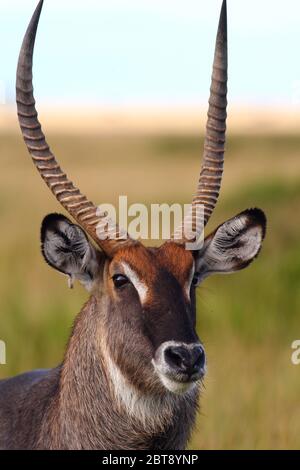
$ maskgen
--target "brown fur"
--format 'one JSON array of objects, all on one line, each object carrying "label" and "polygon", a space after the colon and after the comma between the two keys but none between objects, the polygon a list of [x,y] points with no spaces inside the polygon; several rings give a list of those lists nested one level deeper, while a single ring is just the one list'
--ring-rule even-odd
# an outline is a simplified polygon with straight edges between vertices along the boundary
[{"label": "brown fur", "polygon": [[[105,260],[91,298],[76,319],[62,365],[55,369],[3,381],[0,385],[0,447],[12,449],[134,449],[185,448],[195,417],[198,392],[196,388],[184,396],[176,396],[165,389],[154,372],[151,362],[154,352],[153,346],[145,335],[142,326],[142,311],[137,293],[130,292],[131,300],[122,305],[122,312],[118,312],[118,300],[115,293],[112,297],[111,273],[115,265],[125,261],[137,270],[142,260],[153,303],[158,309],[161,302],[154,290],[163,268],[177,286],[177,281],[170,270],[179,254],[178,248],[174,245],[157,250],[147,249],[139,246],[123,250],[111,261]],[[142,399],[150,400],[153,407],[153,419],[143,423],[129,412],[116,396],[107,365],[107,354],[113,359],[130,385]],[[181,248],[181,266],[186,269],[175,275],[185,281],[192,262],[192,257]],[[170,287],[166,282],[161,288],[164,296]],[[14,404],[7,398],[17,392]]]},{"label": "brown fur", "polygon": [[[12,409],[7,408],[6,412],[1,411],[0,440],[2,449],[119,449],[128,450],[160,448],[160,437],[162,441],[162,448],[184,448],[194,420],[196,401],[196,395],[191,396],[189,401],[179,398],[173,402],[173,412],[163,426],[158,425],[157,430],[143,425],[120,409],[111,392],[103,363],[95,361],[94,351],[91,344],[88,350],[89,357],[84,356],[84,362],[89,360],[93,361],[93,367],[81,367],[79,355],[84,352],[70,344],[69,351],[77,355],[76,365],[67,358],[62,367],[50,371],[40,375],[38,379],[31,376],[17,378],[2,384],[1,393],[1,402],[15,392],[18,386],[26,387],[19,390],[20,398],[15,396],[15,402]],[[173,429],[179,427],[181,432],[174,435]],[[174,447],[169,447],[168,436],[174,443]],[[178,423],[182,415],[186,417],[184,422]],[[76,326],[75,333],[72,343],[77,336]],[[158,407],[157,413],[162,413]]]},{"label": "brown fur", "polygon": [[[112,259],[91,248],[83,232],[74,230],[70,221],[56,214],[45,217],[42,230],[43,254],[58,269],[70,269],[74,276],[92,286],[91,297],[76,319],[62,365],[49,371],[36,371],[0,382],[0,449],[181,449],[185,448],[195,420],[199,390],[199,382],[180,396],[170,391],[153,365],[161,346],[171,343],[190,345],[200,344],[196,332],[196,283],[191,283],[191,277],[196,267],[194,280],[216,272],[231,272],[240,268],[241,261],[248,265],[259,251],[265,232],[265,216],[257,208],[242,213],[224,224],[211,236],[207,237],[202,252],[193,254],[173,242],[166,243],[159,248],[146,248],[139,244],[120,249]],[[113,276],[121,273],[128,265],[148,289],[144,303],[133,283],[129,281],[120,289],[114,283]],[[78,272],[85,252],[90,254],[88,264]]]}]

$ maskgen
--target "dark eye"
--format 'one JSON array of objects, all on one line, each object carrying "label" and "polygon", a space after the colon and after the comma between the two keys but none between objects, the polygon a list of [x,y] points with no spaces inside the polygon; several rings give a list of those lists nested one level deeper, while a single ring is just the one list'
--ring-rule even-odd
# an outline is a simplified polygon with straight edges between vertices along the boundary
[{"label": "dark eye", "polygon": [[195,273],[194,278],[193,276],[192,284],[193,286],[197,286],[199,282],[199,279],[200,277],[198,273]]},{"label": "dark eye", "polygon": [[119,274],[117,274],[112,277],[114,284],[116,288],[120,288],[129,283],[130,282],[128,278],[126,276]]}]

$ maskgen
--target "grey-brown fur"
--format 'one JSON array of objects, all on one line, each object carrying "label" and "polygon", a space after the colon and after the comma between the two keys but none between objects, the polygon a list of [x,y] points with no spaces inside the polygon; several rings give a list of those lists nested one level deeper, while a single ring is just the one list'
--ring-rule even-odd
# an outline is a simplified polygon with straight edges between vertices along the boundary
[{"label": "grey-brown fur", "polygon": [[83,309],[76,322],[63,365],[55,369],[33,372],[0,382],[0,448],[5,449],[156,449],[176,449],[185,448],[195,417],[197,398],[197,391],[188,397],[174,397],[174,414],[168,423],[157,431],[149,430],[120,410],[110,392],[104,364],[98,354],[97,349],[98,340],[94,326],[97,322],[98,312],[97,299],[93,296]]}]

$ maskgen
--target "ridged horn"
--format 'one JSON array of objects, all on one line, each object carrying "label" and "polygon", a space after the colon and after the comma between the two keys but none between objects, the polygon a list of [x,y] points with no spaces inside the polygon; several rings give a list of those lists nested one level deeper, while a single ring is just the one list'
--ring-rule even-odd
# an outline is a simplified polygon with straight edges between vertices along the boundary
[{"label": "ridged horn", "polygon": [[[127,233],[112,225],[110,220],[106,214],[97,214],[97,207],[84,196],[73,184],[62,170],[47,143],[38,119],[33,92],[32,76],[33,54],[37,29],[44,0],[41,0],[34,13],[25,35],[20,52],[17,70],[16,93],[17,107],[19,122],[24,140],[28,150],[38,171],[56,198],[66,210],[106,254],[111,257],[121,246],[138,243],[128,237]],[[116,237],[112,237],[116,231]]]},{"label": "ridged horn", "polygon": [[[196,232],[199,238],[212,213],[216,205],[220,190],[223,172],[225,145],[226,124],[227,112],[227,91],[228,69],[227,34],[227,9],[226,0],[224,0],[222,6],[217,34],[210,93],[208,115],[202,165],[198,184],[195,196],[193,197],[191,210],[184,220],[183,226],[179,227],[174,233],[172,240],[182,243],[193,240]],[[205,213],[197,211],[201,205]],[[193,229],[191,233],[189,229]]]}]

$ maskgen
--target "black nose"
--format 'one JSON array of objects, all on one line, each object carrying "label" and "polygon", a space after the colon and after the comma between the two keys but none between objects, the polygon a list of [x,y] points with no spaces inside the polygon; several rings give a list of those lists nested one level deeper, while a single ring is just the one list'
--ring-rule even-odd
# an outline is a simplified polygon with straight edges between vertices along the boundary
[{"label": "black nose", "polygon": [[193,345],[176,345],[167,347],[164,352],[165,360],[169,366],[175,369],[179,372],[191,375],[198,373],[204,368],[205,364],[205,352],[202,346],[198,344]]}]

